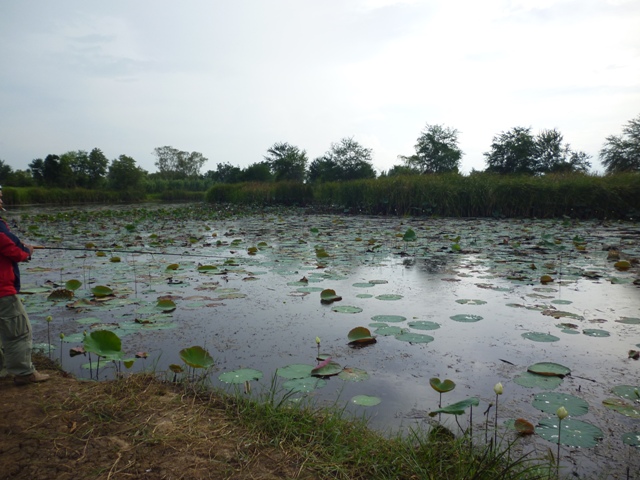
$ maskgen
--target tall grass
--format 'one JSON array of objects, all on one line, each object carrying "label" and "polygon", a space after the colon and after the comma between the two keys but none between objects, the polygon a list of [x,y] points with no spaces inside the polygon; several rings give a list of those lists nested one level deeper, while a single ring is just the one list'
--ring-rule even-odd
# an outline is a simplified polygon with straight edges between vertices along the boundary
[{"label": "tall grass", "polygon": [[144,192],[134,191],[118,191],[92,190],[80,188],[67,189],[57,188],[31,187],[5,187],[3,190],[3,201],[7,206],[41,204],[65,205],[89,203],[101,203],[105,204],[114,203],[129,203],[142,201],[145,197]]},{"label": "tall grass", "polygon": [[311,186],[293,183],[248,183],[212,186],[205,196],[205,201],[264,205],[268,204],[313,205],[356,213],[394,215],[433,215],[451,217],[524,217],[555,218],[565,216],[576,218],[640,218],[640,174],[623,174],[607,176],[576,174],[534,176],[512,176],[482,173],[465,176],[456,174],[384,177],[378,179],[323,183]]}]

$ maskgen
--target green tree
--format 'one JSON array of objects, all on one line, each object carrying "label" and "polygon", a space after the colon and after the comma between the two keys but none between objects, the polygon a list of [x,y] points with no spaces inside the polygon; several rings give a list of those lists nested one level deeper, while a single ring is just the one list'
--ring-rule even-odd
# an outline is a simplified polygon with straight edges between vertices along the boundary
[{"label": "green tree", "polygon": [[[387,171],[381,173],[381,177],[390,177],[399,176],[414,175],[418,175],[422,172],[416,168],[406,164],[404,165],[395,165]],[[407,157],[399,156],[403,160]]]},{"label": "green tree", "polygon": [[38,185],[44,185],[44,161],[41,159],[35,159],[30,162],[28,166],[32,176],[37,186]]},{"label": "green tree", "polygon": [[145,170],[137,166],[135,160],[131,157],[125,155],[121,155],[112,161],[108,168],[107,180],[110,188],[121,191],[132,190],[140,188],[144,179],[147,174]]},{"label": "green tree", "polygon": [[640,171],[640,115],[631,120],[624,126],[622,135],[618,136],[612,135],[606,138],[606,141],[600,152],[600,158],[605,168],[607,173],[632,172]]},{"label": "green tree", "polygon": [[400,157],[405,161],[406,165],[417,169],[422,173],[445,173],[458,172],[461,158],[463,153],[458,146],[458,130],[440,125],[431,125],[427,124],[425,128],[421,133],[417,140],[415,147],[416,154],[409,157]]},{"label": "green tree", "polygon": [[253,164],[242,170],[241,177],[240,175],[241,181],[248,182],[268,182],[273,180],[273,175],[272,175],[270,166],[268,162],[258,162]]},{"label": "green tree", "polygon": [[210,170],[206,172],[205,177],[219,183],[238,183],[242,181],[242,169],[227,162],[223,163],[218,163],[215,170]]},{"label": "green tree", "polygon": [[13,171],[12,167],[4,162],[4,160],[0,159],[0,185],[5,185],[9,182],[8,181],[13,173]]},{"label": "green tree", "polygon": [[191,152],[181,151],[170,146],[158,147],[154,149],[154,154],[157,158],[155,164],[161,177],[168,179],[183,179],[198,176],[201,169],[208,159],[198,152]]},{"label": "green tree", "polygon": [[85,173],[89,180],[91,188],[101,187],[104,184],[109,165],[109,161],[100,148],[93,148],[89,154],[89,163],[85,169]]},{"label": "green tree", "polygon": [[531,133],[531,128],[516,127],[511,130],[494,137],[489,152],[484,153],[487,165],[487,171],[505,174],[532,174],[536,173],[536,141],[534,137]]},{"label": "green tree", "polygon": [[585,152],[575,151],[571,149],[569,144],[563,144],[563,135],[555,129],[550,130],[544,130],[536,136],[536,152],[535,173],[550,173],[587,172],[591,165],[588,160],[589,156]]},{"label": "green tree", "polygon": [[339,142],[333,143],[330,150],[325,153],[325,155],[314,160],[309,167],[309,181],[314,182],[346,181],[360,179],[375,178],[376,174],[371,162],[372,156],[372,150],[362,146],[352,138],[344,138]]},{"label": "green tree", "polygon": [[275,181],[283,181],[285,180],[303,182],[305,178],[307,163],[308,161],[306,151],[302,150],[285,142],[286,143],[275,143],[267,152],[264,158],[269,165]]}]

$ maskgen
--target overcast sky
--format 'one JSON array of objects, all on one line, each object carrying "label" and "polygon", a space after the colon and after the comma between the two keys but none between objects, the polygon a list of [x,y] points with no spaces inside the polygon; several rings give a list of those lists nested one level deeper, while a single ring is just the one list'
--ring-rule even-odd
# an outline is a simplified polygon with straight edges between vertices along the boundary
[{"label": "overcast sky", "polygon": [[350,136],[373,151],[373,164],[379,172],[399,163],[397,156],[414,154],[416,140],[426,124],[441,124],[458,130],[463,172],[486,168],[483,153],[488,151],[493,137],[516,126],[531,127],[533,133],[556,127],[573,148],[592,154],[594,167],[601,169],[597,156],[607,136],[621,134],[623,125],[640,114],[640,0],[229,0],[225,1],[125,0],[18,0],[0,2],[0,158],[15,169],[25,169],[32,160],[73,150],[100,148],[110,160],[124,153],[150,172],[155,171],[154,148],[169,145],[180,150],[201,152],[208,160],[202,173],[225,161],[241,167],[260,161],[274,142],[287,142],[307,151],[310,161],[324,154],[333,143]]}]

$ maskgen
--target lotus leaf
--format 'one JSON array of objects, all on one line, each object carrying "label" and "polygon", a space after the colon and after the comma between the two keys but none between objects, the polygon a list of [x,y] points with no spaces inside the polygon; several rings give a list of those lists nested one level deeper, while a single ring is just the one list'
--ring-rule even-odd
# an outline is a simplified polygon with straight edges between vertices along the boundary
[{"label": "lotus leaf", "polygon": [[420,330],[435,330],[440,328],[440,325],[437,323],[429,321],[411,321],[413,322],[408,322],[408,326],[415,329]]},{"label": "lotus leaf", "polygon": [[338,301],[342,300],[342,297],[337,295],[336,294],[335,290],[331,289],[326,289],[322,291],[320,295],[322,304],[330,304],[336,301]]},{"label": "lotus leaf", "polygon": [[392,323],[402,322],[406,320],[406,317],[401,316],[397,315],[377,315],[372,317],[371,318],[371,319],[377,322],[381,322]]},{"label": "lotus leaf", "polygon": [[316,367],[312,369],[311,374],[313,376],[323,377],[336,375],[340,373],[343,368],[337,363],[332,361],[329,357],[328,359],[322,362]]},{"label": "lotus leaf", "polygon": [[285,367],[278,368],[276,372],[278,376],[289,379],[296,379],[310,377],[312,371],[314,367],[312,365],[300,364],[293,364]]},{"label": "lotus leaf", "polygon": [[78,280],[74,279],[72,279],[65,282],[65,288],[68,290],[74,291],[78,289],[82,284],[83,283]]},{"label": "lotus leaf", "polygon": [[307,393],[311,392],[316,389],[322,388],[326,385],[326,381],[320,378],[312,377],[302,378],[289,380],[283,384],[284,388],[292,392],[303,393]]},{"label": "lotus leaf", "polygon": [[[596,446],[599,440],[603,438],[603,432],[597,427],[585,422],[571,418],[565,418],[561,423],[560,444],[576,447],[589,448]],[[536,434],[540,435],[544,439],[556,444],[558,443],[559,421],[558,416],[540,420],[535,429]]]},{"label": "lotus leaf", "polygon": [[404,332],[399,334],[395,335],[395,338],[401,341],[412,343],[431,343],[435,338],[428,335],[408,332]]},{"label": "lotus leaf", "polygon": [[348,334],[349,344],[367,344],[376,342],[375,338],[372,337],[369,329],[365,327],[354,327]]},{"label": "lotus leaf", "polygon": [[483,317],[478,315],[464,314],[458,314],[453,316],[449,317],[451,319],[458,322],[469,323],[473,323],[479,321],[483,319]]},{"label": "lotus leaf", "polygon": [[207,368],[213,366],[214,362],[213,358],[210,356],[209,352],[202,347],[198,346],[194,346],[180,350],[179,355],[182,360],[188,365],[194,368]]},{"label": "lotus leaf", "polygon": [[346,313],[353,314],[362,312],[362,309],[358,307],[352,306],[334,306],[333,308],[332,306],[332,311],[339,313]]},{"label": "lotus leaf", "polygon": [[603,401],[604,406],[610,409],[618,412],[628,417],[633,418],[640,418],[640,404],[635,403],[631,403],[619,398],[608,398]]},{"label": "lotus leaf", "polygon": [[91,291],[95,297],[99,298],[109,296],[113,294],[113,290],[107,286],[99,285],[92,288]]},{"label": "lotus leaf", "polygon": [[632,433],[627,433],[622,435],[622,439],[624,444],[637,448],[640,447],[640,432],[630,432]]},{"label": "lotus leaf", "polygon": [[564,407],[572,417],[584,415],[588,412],[588,403],[580,398],[566,393],[548,392],[544,392],[535,395],[532,405],[536,408],[546,413],[555,414],[560,407]]},{"label": "lotus leaf", "polygon": [[640,318],[634,317],[623,317],[615,322],[619,323],[633,325],[640,324]]},{"label": "lotus leaf", "polygon": [[417,237],[415,232],[413,229],[409,228],[407,230],[402,237],[403,241],[406,242],[412,242],[416,241]]},{"label": "lotus leaf", "polygon": [[262,378],[263,374],[262,372],[254,369],[245,368],[223,373],[218,377],[219,380],[226,383],[237,384],[242,384],[248,381],[258,380]]},{"label": "lotus leaf", "polygon": [[71,290],[65,289],[57,289],[50,293],[47,298],[49,300],[69,300],[73,298],[75,293]]},{"label": "lotus leaf", "polygon": [[394,294],[383,294],[375,297],[376,299],[386,301],[393,301],[402,299],[403,297],[402,295]]},{"label": "lotus leaf", "polygon": [[472,406],[479,406],[479,399],[476,397],[471,397],[466,399],[444,407],[436,410],[429,413],[429,416],[433,417],[439,413],[443,413],[457,415],[461,415],[465,413],[466,409]]},{"label": "lotus leaf", "polygon": [[438,377],[434,377],[429,380],[430,385],[433,389],[440,393],[448,392],[454,389],[456,385],[452,380],[446,379],[442,383]]},{"label": "lotus leaf", "polygon": [[593,337],[609,337],[610,335],[609,331],[598,329],[584,329],[582,334]]},{"label": "lotus leaf", "polygon": [[635,402],[640,401],[640,386],[620,385],[621,386],[616,386],[611,389],[612,393],[618,396]]},{"label": "lotus leaf", "polygon": [[487,303],[486,301],[477,299],[458,299],[457,298],[456,303],[470,305],[483,305]]},{"label": "lotus leaf", "polygon": [[369,378],[369,374],[365,371],[361,369],[350,367],[345,367],[337,376],[344,381],[358,382],[366,380]]},{"label": "lotus leaf", "polygon": [[553,335],[547,334],[540,332],[527,332],[521,335],[521,336],[526,339],[533,341],[540,342],[555,342],[560,340],[559,338]]},{"label": "lotus leaf", "polygon": [[351,398],[351,403],[362,406],[373,406],[377,405],[381,403],[381,399],[377,397],[364,395],[358,395]]},{"label": "lotus leaf", "polygon": [[376,286],[374,285],[376,284],[368,283],[355,283],[351,286],[358,288],[368,288]]},{"label": "lotus leaf", "polygon": [[99,330],[90,333],[84,337],[83,346],[85,351],[93,353],[110,360],[115,360],[122,359],[123,354],[121,350],[121,340],[116,334],[111,331],[105,330]]},{"label": "lotus leaf", "polygon": [[562,365],[556,363],[548,362],[539,362],[528,367],[527,371],[535,374],[547,376],[556,376],[562,378],[571,373],[570,369]]}]

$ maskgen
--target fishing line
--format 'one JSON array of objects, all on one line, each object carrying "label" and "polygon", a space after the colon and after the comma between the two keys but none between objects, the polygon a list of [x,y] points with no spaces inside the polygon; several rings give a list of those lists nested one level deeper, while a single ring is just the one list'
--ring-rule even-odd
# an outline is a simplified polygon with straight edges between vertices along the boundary
[{"label": "fishing line", "polygon": [[221,258],[228,259],[233,257],[217,255],[196,254],[182,253],[158,252],[139,250],[112,249],[92,248],[66,247],[55,247],[38,245],[33,247],[36,250],[60,250],[75,251],[96,252],[100,251],[114,253],[122,253],[148,255],[165,255],[191,257],[212,258]]}]

